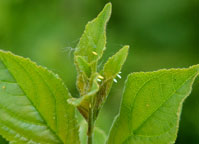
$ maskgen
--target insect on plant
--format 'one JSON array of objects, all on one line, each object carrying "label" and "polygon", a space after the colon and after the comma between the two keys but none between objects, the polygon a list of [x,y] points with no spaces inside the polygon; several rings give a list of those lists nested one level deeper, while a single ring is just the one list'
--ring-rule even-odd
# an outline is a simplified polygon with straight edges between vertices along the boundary
[{"label": "insect on plant", "polygon": [[[77,71],[77,88],[79,92],[79,98],[72,97],[67,88],[59,76],[43,67],[39,66],[30,60],[2,50],[0,52],[0,140],[1,144],[78,144],[105,144],[170,144],[175,143],[179,125],[179,120],[183,102],[187,96],[191,93],[192,85],[199,72],[199,65],[195,65],[188,68],[176,69],[164,69],[153,72],[136,72],[128,75],[120,108],[120,112],[113,122],[109,135],[107,137],[100,128],[95,127],[95,123],[101,109],[107,98],[113,82],[117,82],[117,78],[121,78],[120,74],[122,66],[127,58],[129,46],[125,46],[107,60],[102,69],[98,69],[98,61],[102,56],[106,46],[106,26],[111,14],[111,3],[108,3],[97,17],[86,25],[85,30],[74,52],[74,61]],[[81,123],[77,122],[75,109],[77,109],[86,121]]]}]

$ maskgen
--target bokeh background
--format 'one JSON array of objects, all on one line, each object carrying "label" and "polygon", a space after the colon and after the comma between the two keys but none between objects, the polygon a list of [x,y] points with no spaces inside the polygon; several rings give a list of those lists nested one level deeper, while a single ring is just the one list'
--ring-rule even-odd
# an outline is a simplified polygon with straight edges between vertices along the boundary
[{"label": "bokeh background", "polygon": [[[199,0],[127,0],[123,1],[119,0],[111,0],[113,7],[112,17],[109,22],[107,30],[107,49],[101,62],[104,63],[108,57],[112,55],[124,45],[128,43],[131,47],[127,61],[124,66],[122,72],[122,79],[116,84],[114,84],[110,94],[97,122],[98,126],[108,133],[113,119],[118,112],[125,80],[128,74],[132,72],[147,71],[152,71],[163,68],[187,67],[199,63]],[[85,24],[96,16],[108,1],[104,0],[0,0],[0,49],[8,50],[25,57],[28,57],[39,64],[47,67],[62,77],[73,96],[78,98],[78,93],[75,86],[76,76],[76,71],[73,62],[73,51],[84,29]],[[181,118],[179,133],[176,144],[199,144],[199,78],[194,85],[192,95],[185,101]]]}]

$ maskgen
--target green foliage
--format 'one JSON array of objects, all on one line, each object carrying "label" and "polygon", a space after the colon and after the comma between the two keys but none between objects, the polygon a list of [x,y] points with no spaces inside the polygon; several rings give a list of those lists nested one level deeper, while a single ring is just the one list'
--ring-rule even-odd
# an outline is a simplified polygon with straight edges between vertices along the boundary
[{"label": "green foliage", "polygon": [[122,102],[119,116],[116,119],[111,130],[108,142],[108,144],[123,144],[130,143],[141,144],[145,143],[150,144],[167,144],[174,143],[176,139],[179,125],[180,113],[181,113],[182,105],[186,97],[191,93],[192,85],[196,77],[199,73],[199,65],[196,65],[186,69],[179,69],[161,70],[154,72],[143,72],[130,74],[127,79]]},{"label": "green foliage", "polygon": [[78,74],[77,79],[77,87],[80,93],[80,98],[78,99],[70,99],[69,102],[70,103],[76,106],[78,106],[80,113],[84,116],[86,120],[88,119],[89,107],[90,102],[91,104],[92,96],[93,96],[97,93],[99,89],[99,85],[97,82],[97,78],[101,76],[97,73],[97,63],[98,61],[101,57],[105,49],[106,41],[106,25],[110,17],[111,13],[111,5],[110,3],[106,5],[102,11],[98,16],[98,17],[93,20],[86,25],[85,30],[79,42],[75,51],[74,57],[77,70]]},{"label": "green foliage", "polygon": [[[9,52],[0,51],[0,144],[6,144],[8,140],[12,144],[25,144],[29,143],[34,144],[80,144],[78,143],[99,144],[105,143],[112,144],[163,144],[174,143],[176,139],[179,125],[180,114],[184,100],[191,92],[192,85],[199,72],[199,64],[189,68],[181,69],[160,70],[155,72],[146,72],[133,73],[128,76],[119,114],[116,118],[106,142],[106,136],[104,132],[95,126],[95,122],[103,105],[106,100],[113,83],[119,75],[122,67],[128,55],[129,46],[125,46],[106,61],[102,70],[98,69],[98,61],[102,56],[106,46],[106,26],[111,14],[111,3],[108,3],[97,17],[88,23],[74,53],[74,60],[78,74],[76,84],[79,91],[80,98],[73,98],[61,79],[56,75],[45,68],[38,66],[30,60],[14,55]],[[78,131],[79,127],[75,115],[75,109],[76,107],[85,119],[80,125],[79,134]]]},{"label": "green foliage", "polygon": [[[89,110],[89,104],[94,105],[94,111],[93,109],[94,117],[95,121],[101,108],[112,85],[113,80],[120,71],[122,66],[126,59],[128,52],[129,46],[125,46],[118,52],[108,60],[101,72],[98,72],[97,67],[98,63],[96,62],[101,58],[106,45],[106,25],[110,17],[111,11],[111,3],[108,3],[104,8],[100,14],[93,20],[87,24],[84,32],[75,51],[74,57],[77,70],[78,74],[77,79],[77,87],[80,93],[80,98],[72,98],[68,100],[69,103],[77,107],[86,120],[88,120]],[[101,81],[100,83],[97,81]]]},{"label": "green foliage", "polygon": [[128,53],[129,46],[124,46],[122,49],[113,56],[110,58],[109,59],[105,65],[104,66],[103,70],[103,74],[106,80],[112,79],[116,77],[116,75],[120,72],[121,68],[125,61]]},{"label": "green foliage", "polygon": [[88,23],[85,28],[85,30],[83,34],[80,39],[79,43],[77,46],[75,53],[75,57],[77,56],[81,56],[89,63],[94,63],[101,58],[102,55],[104,50],[105,50],[106,40],[106,25],[111,15],[111,7],[112,9],[111,3],[108,3],[104,8],[100,14],[93,20],[89,22]]},{"label": "green foliage", "polygon": [[102,71],[101,72],[102,76],[103,74],[103,79],[98,92],[96,96],[95,106],[94,111],[94,119],[96,119],[99,113],[99,112],[103,105],[112,86],[113,81],[116,76],[119,75],[121,69],[123,65],[126,60],[128,53],[129,46],[125,46],[120,50],[116,53],[116,54],[109,58],[107,62],[106,62]]},{"label": "green foliage", "polygon": [[12,143],[21,144],[31,143],[34,144],[42,143],[43,144],[47,143],[49,144],[72,143],[77,144],[79,143],[78,136],[78,127],[75,118],[75,109],[65,101],[71,97],[67,89],[60,78],[56,75],[46,69],[39,66],[29,60],[12,54],[8,52],[0,51],[0,134],[5,138]]}]

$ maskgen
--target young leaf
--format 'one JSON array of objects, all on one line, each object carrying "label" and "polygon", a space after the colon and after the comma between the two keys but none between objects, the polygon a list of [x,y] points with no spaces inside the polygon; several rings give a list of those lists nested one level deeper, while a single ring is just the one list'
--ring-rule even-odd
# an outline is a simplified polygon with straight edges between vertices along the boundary
[{"label": "young leaf", "polygon": [[93,20],[86,25],[85,30],[78,44],[75,52],[75,56],[81,56],[89,63],[90,63],[99,59],[102,55],[104,50],[105,50],[106,40],[106,25],[110,17],[111,13],[111,3],[108,3],[104,8],[100,14]]},{"label": "young leaf", "polygon": [[102,72],[106,80],[112,79],[116,77],[116,76],[120,71],[123,65],[126,60],[128,53],[129,46],[124,46],[123,48],[119,50],[116,54],[109,58],[106,64],[104,65],[103,72]]},{"label": "young leaf", "polygon": [[91,87],[88,91],[88,93],[79,98],[72,98],[68,99],[68,103],[72,104],[73,106],[77,107],[80,112],[84,117],[87,121],[88,120],[89,106],[91,98],[95,96],[94,95],[98,92],[99,88],[99,86],[97,82],[97,78],[99,74],[97,73],[95,73],[93,77],[93,78],[92,82]]},{"label": "young leaf", "polygon": [[111,14],[111,3],[108,3],[96,18],[88,23],[85,28],[85,30],[82,36],[81,37],[74,54],[74,58],[77,69],[78,74],[77,79],[77,87],[79,91],[81,96],[85,95],[90,86],[90,78],[92,74],[96,73],[97,69],[97,62],[101,57],[105,49],[106,41],[106,26]]},{"label": "young leaf", "polygon": [[117,76],[115,75],[119,75],[119,73],[123,65],[126,60],[128,53],[129,46],[124,46],[123,48],[119,50],[116,54],[109,58],[107,62],[105,64],[103,69],[101,73],[103,76],[102,84],[101,84],[99,92],[97,93],[95,107],[94,114],[95,112],[94,117],[96,118],[110,90],[112,85],[113,79]]},{"label": "young leaf", "polygon": [[199,73],[199,65],[196,65],[186,69],[179,69],[161,70],[154,72],[146,72],[134,73],[129,75],[127,80],[119,116],[116,119],[110,132],[107,144],[128,144],[132,143],[139,144],[171,144],[175,142],[179,125],[179,121],[182,105],[186,97],[190,94],[194,80]]},{"label": "young leaf", "polygon": [[77,87],[80,93],[80,98],[77,99],[73,98],[68,100],[69,103],[73,105],[78,107],[78,109],[87,121],[88,119],[88,115],[89,107],[93,102],[93,98],[99,90],[99,86],[97,80],[99,80],[98,78],[99,74],[97,72],[97,62],[102,56],[104,49],[105,51],[106,39],[106,26],[111,14],[111,3],[108,3],[96,18],[90,22],[86,25],[85,30],[82,36],[81,37],[74,54],[74,58],[77,69],[78,74],[77,79]]},{"label": "young leaf", "polygon": [[83,57],[79,56],[76,57],[77,64],[79,68],[80,74],[81,72],[85,73],[88,78],[90,78],[91,73],[91,69],[90,66]]},{"label": "young leaf", "polygon": [[27,59],[14,55],[9,52],[0,51],[0,135],[7,139],[10,143],[23,144],[31,143],[32,144],[36,144],[40,143],[45,144],[79,144],[78,129],[75,117],[75,110],[72,106],[67,103],[67,99],[71,97],[71,96],[67,89],[60,78],[56,75],[44,68],[39,66]]}]

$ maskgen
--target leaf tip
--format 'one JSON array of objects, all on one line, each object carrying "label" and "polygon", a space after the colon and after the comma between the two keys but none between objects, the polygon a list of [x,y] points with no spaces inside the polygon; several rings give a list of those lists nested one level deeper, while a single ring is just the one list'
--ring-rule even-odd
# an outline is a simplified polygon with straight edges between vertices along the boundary
[{"label": "leaf tip", "polygon": [[107,9],[110,13],[112,10],[112,4],[113,3],[109,2],[105,5],[104,9]]},{"label": "leaf tip", "polygon": [[123,50],[124,48],[127,52],[129,50],[130,46],[129,45],[125,45],[124,47],[123,45]]},{"label": "leaf tip", "polygon": [[122,47],[119,52],[120,52],[126,55],[126,57],[127,57],[130,46],[128,45],[126,45]]},{"label": "leaf tip", "polygon": [[106,4],[103,9],[100,13],[99,15],[103,16],[106,21],[108,21],[110,18],[112,10],[112,6],[111,2],[110,2]]},{"label": "leaf tip", "polygon": [[113,3],[109,2],[104,6],[107,7],[110,9],[112,9],[112,4]]}]

